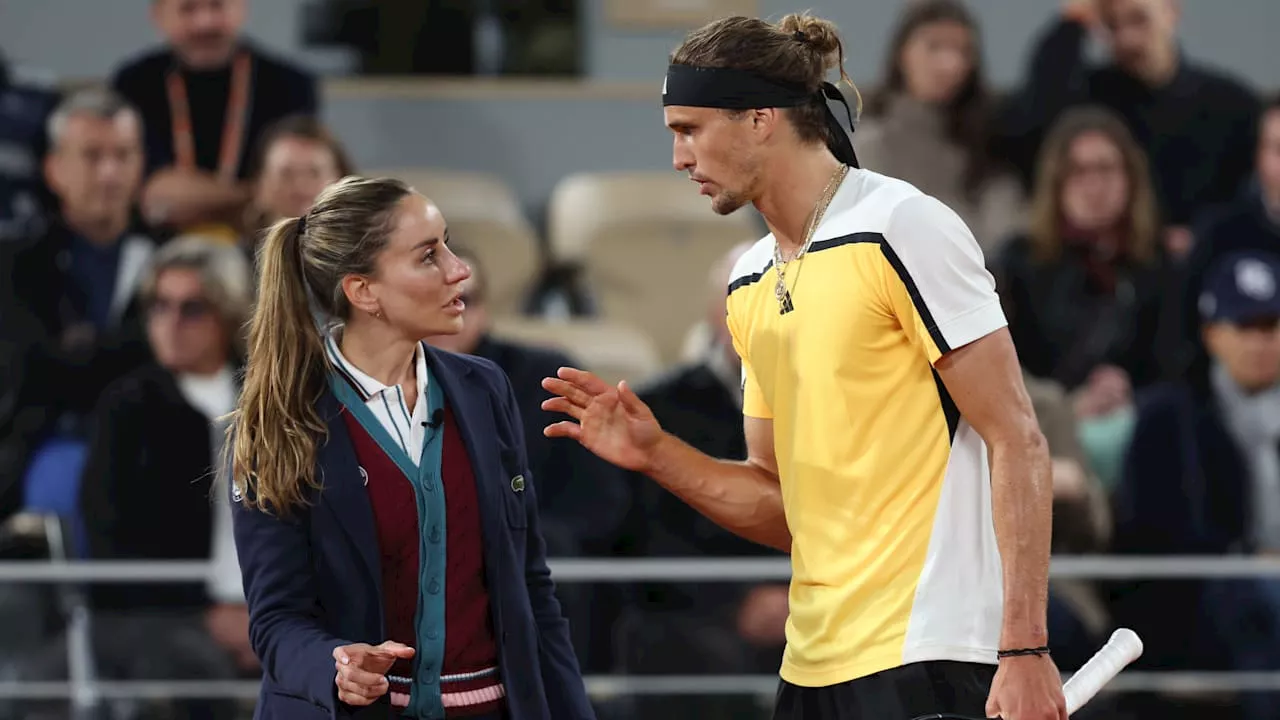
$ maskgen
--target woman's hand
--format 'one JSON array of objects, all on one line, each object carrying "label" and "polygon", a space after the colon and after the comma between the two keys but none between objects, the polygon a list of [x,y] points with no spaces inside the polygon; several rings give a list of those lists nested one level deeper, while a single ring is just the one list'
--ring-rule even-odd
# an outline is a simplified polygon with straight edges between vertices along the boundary
[{"label": "woman's hand", "polygon": [[333,650],[336,672],[335,683],[338,689],[338,698],[341,702],[354,706],[368,706],[388,692],[389,686],[385,675],[399,659],[412,659],[415,653],[414,649],[399,643],[388,641],[376,646],[361,643],[337,647]]}]

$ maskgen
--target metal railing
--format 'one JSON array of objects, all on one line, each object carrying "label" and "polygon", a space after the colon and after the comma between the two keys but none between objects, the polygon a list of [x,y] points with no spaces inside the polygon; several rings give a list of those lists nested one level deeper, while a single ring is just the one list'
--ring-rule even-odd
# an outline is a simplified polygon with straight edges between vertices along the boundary
[{"label": "metal railing", "polygon": [[[789,580],[791,573],[789,560],[784,557],[755,558],[551,558],[548,563],[556,582],[716,581],[727,582]],[[1216,556],[1071,556],[1054,558],[1051,563],[1051,577],[1059,579],[1144,579],[1245,578],[1280,578],[1280,557]],[[62,562],[0,561],[0,582],[75,583],[125,582],[142,583],[202,582],[210,578],[211,564],[198,561],[68,561]]]},{"label": "metal railing", "polygon": [[[786,557],[755,558],[555,558],[548,561],[556,582],[713,581],[727,582],[785,580],[791,576],[789,561]],[[1051,566],[1051,578],[1107,579],[1280,578],[1280,557],[1200,556],[1130,557],[1102,556],[1054,557]],[[88,668],[82,668],[67,682],[0,682],[0,699],[67,700],[82,707],[97,701],[124,699],[257,698],[258,681],[97,681]],[[48,583],[63,586],[108,582],[150,583],[203,582],[210,577],[212,567],[208,562],[138,561],[56,561],[0,561],[0,583]],[[771,695],[779,683],[776,675],[595,675],[586,677],[587,692],[597,697],[628,695]],[[1280,692],[1280,672],[1125,671],[1108,686],[1107,691],[1194,693],[1257,691]],[[87,655],[87,618],[73,634],[82,638],[70,648],[71,655]]]}]

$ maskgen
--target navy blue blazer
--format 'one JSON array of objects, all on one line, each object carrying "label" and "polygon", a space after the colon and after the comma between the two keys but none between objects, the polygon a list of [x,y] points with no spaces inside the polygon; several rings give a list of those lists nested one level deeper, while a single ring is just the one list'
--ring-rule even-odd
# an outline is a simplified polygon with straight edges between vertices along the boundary
[{"label": "navy blue blazer", "polygon": [[[317,472],[323,486],[306,506],[283,519],[233,503],[234,532],[250,617],[250,640],[265,672],[255,719],[383,718],[392,716],[388,697],[361,709],[337,701],[333,648],[359,642],[377,645],[385,640],[380,565],[374,517],[337,399],[326,388],[317,405],[330,433],[318,450]],[[453,410],[472,464],[480,503],[487,582],[510,720],[595,720],[546,561],[544,541],[540,533],[534,484],[529,470],[521,422],[509,379],[496,365],[486,360],[427,348],[427,362]],[[519,474],[525,477],[524,491],[516,491],[511,480]]]}]

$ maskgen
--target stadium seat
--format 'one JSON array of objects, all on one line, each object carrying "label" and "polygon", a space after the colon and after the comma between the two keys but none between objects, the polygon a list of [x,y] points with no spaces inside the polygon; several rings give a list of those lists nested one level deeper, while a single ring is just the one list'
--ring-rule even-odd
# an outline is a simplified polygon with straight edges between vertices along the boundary
[{"label": "stadium seat", "polygon": [[434,201],[440,208],[448,223],[451,239],[471,249],[484,267],[488,286],[488,304],[495,315],[518,315],[542,269],[541,252],[536,234],[513,192],[500,178],[484,173],[440,170],[429,168],[399,168],[368,171],[367,175],[396,177],[408,183]]},{"label": "stadium seat", "polygon": [[726,217],[713,214],[707,201],[686,178],[673,172],[631,172],[572,175],[555,188],[548,209],[548,240],[554,263],[579,266],[602,317],[638,327],[654,340],[663,363],[677,362],[688,330],[705,315],[708,271],[734,245],[761,236],[758,214],[750,207]]},{"label": "stadium seat", "polygon": [[624,324],[594,319],[555,320],[514,318],[496,320],[492,331],[495,337],[559,350],[582,364],[584,369],[594,372],[607,382],[614,384],[624,379],[634,386],[661,371],[662,364],[653,343],[642,331]]}]

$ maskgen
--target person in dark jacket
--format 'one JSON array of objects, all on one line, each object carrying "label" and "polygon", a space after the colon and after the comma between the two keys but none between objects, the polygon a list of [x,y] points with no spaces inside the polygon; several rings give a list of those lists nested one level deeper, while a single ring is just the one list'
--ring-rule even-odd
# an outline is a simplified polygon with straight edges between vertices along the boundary
[{"label": "person in dark jacket", "polygon": [[[628,601],[615,629],[619,670],[628,674],[751,674],[776,672],[781,662],[789,606],[786,582],[654,582],[629,584]],[[747,242],[732,249],[711,271],[706,323],[710,338],[698,360],[676,367],[636,391],[666,430],[695,448],[712,456],[746,460],[747,453],[742,414],[741,362],[734,349],[725,318],[725,294],[735,262],[751,247]],[[723,529],[645,477],[637,475],[632,480],[636,500],[629,525],[630,553],[642,557],[782,557],[773,549],[747,541]],[[637,717],[661,717],[670,720],[710,720],[746,717],[756,712],[754,697],[636,697]]]},{"label": "person in dark jacket", "polygon": [[[1226,255],[1206,273],[1199,304],[1210,362],[1202,372],[1180,382],[1156,386],[1139,396],[1137,419],[1122,481],[1115,491],[1114,553],[1176,555],[1273,554],[1280,551],[1280,256],[1253,251]],[[1280,585],[1269,579],[1117,583],[1112,596],[1117,623],[1134,627],[1147,641],[1143,664],[1162,669],[1280,670]],[[1274,717],[1274,701],[1246,694],[1244,699],[1250,720]]]},{"label": "person in dark jacket", "polygon": [[[122,98],[108,91],[86,90],[67,97],[49,118],[51,150],[44,167],[47,181],[60,202],[59,214],[45,233],[0,247],[0,350],[0,472],[0,519],[25,506],[29,498],[23,484],[37,481],[39,491],[57,495],[62,488],[43,487],[45,478],[27,478],[34,459],[57,445],[83,442],[83,422],[108,384],[147,361],[149,355],[135,291],[155,249],[151,239],[131,231],[130,218],[141,180],[142,164],[141,118]],[[63,499],[73,505],[74,491]],[[45,509],[69,510],[69,506]]]},{"label": "person in dark jacket", "polygon": [[[1231,76],[1191,59],[1180,49],[1177,37],[1178,0],[1076,0],[1066,4],[1067,11],[1053,21],[1037,41],[1021,91],[1015,95],[1001,129],[1008,144],[1006,154],[1020,166],[1026,184],[1033,183],[1035,161],[1042,143],[1061,113],[1074,106],[1097,103],[1118,113],[1149,157],[1162,223],[1175,229],[1165,234],[1166,246],[1177,255],[1190,247],[1188,226],[1201,209],[1234,198],[1249,177],[1260,102],[1253,91]],[[1097,67],[1085,59],[1089,32],[1097,32],[1109,47],[1110,61]]]},{"label": "person in dark jacket", "polygon": [[253,189],[247,181],[249,155],[267,125],[294,114],[318,115],[319,95],[314,75],[267,52],[243,36],[248,0],[154,0],[151,4],[152,21],[167,43],[130,60],[114,72],[109,85],[138,107],[146,122],[147,181],[142,198],[143,215],[153,227],[193,232],[218,232],[232,242]]},{"label": "person in dark jacket", "polygon": [[1061,119],[1042,150],[1028,235],[1014,239],[991,264],[1021,363],[1031,375],[1056,381],[1076,395],[1083,416],[1101,415],[1129,402],[1131,388],[1158,379],[1158,360],[1153,345],[1158,326],[1161,276],[1157,262],[1157,222],[1153,194],[1143,153],[1118,117],[1101,108],[1077,108]]},{"label": "person in dark jacket", "polygon": [[[471,267],[471,277],[462,283],[466,305],[464,327],[458,334],[434,336],[427,341],[441,349],[485,358],[496,364],[510,379],[523,422],[531,470],[539,480],[539,508],[548,555],[561,557],[610,555],[620,540],[630,501],[626,474],[574,443],[547,438],[541,430],[555,419],[540,406],[551,395],[541,388],[541,378],[555,374],[560,367],[575,367],[573,360],[556,350],[494,337],[488,301],[485,269],[474,254],[460,246],[454,252]],[[614,588],[601,584],[575,583],[558,587],[580,660],[584,667],[606,671],[612,652],[609,628],[615,614]]]},{"label": "person in dark jacket", "polygon": [[[237,341],[251,300],[249,264],[238,250],[213,240],[193,237],[176,239],[157,252],[139,293],[146,315],[147,336],[156,359],[109,385],[89,422],[89,451],[80,486],[79,505],[87,534],[88,560],[210,560],[213,510],[210,500],[214,464],[225,429],[217,420],[234,408],[237,391],[235,367],[243,343]],[[228,680],[235,677],[235,647],[225,647],[209,620],[210,601],[203,583],[153,584],[96,584],[87,589],[94,664],[98,677],[109,681]],[[24,681],[66,680],[68,657],[65,641],[47,643],[45,655],[25,661],[20,671]],[[194,719],[235,717],[235,704],[229,700],[179,702],[178,715]]]},{"label": "person in dark jacket", "polygon": [[[506,375],[488,360],[432,349],[422,339],[463,329],[463,283],[471,271],[449,249],[445,220],[435,205],[397,180],[352,177],[328,187],[304,216],[277,222],[264,241],[256,305],[250,325],[246,377],[232,427],[231,467],[234,533],[250,617],[250,637],[265,672],[256,718],[482,718],[486,720],[594,720],[548,567],[537,499],[516,396]],[[337,322],[322,333],[312,319],[312,305]]]}]

